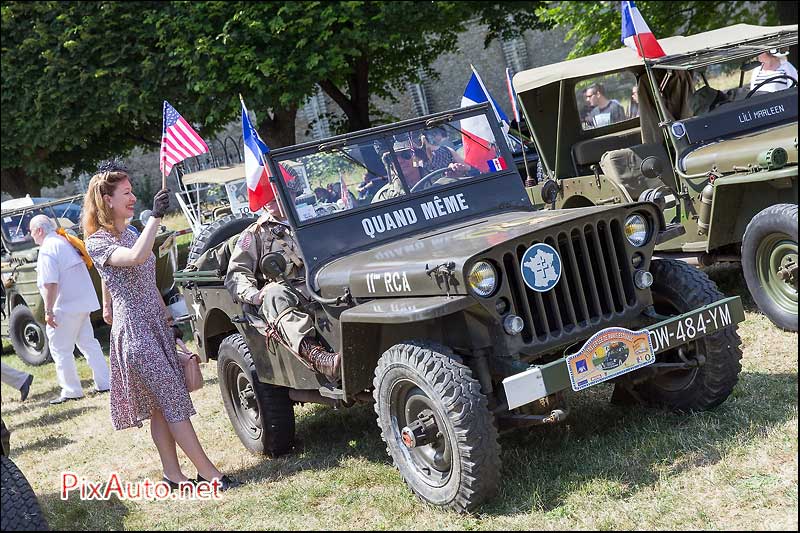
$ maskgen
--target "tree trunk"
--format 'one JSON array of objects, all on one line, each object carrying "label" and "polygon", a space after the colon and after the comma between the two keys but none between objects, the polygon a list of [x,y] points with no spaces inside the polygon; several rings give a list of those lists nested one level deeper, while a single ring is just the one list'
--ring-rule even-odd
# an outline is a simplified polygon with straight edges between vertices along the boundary
[{"label": "tree trunk", "polygon": [[8,168],[3,170],[2,185],[1,190],[15,198],[19,198],[29,194],[33,197],[37,197],[41,195],[41,185],[37,179],[27,174],[21,167]]},{"label": "tree trunk", "polygon": [[325,93],[333,99],[346,115],[348,120],[348,131],[353,132],[369,128],[371,124],[369,112],[369,60],[364,52],[360,57],[351,62],[352,73],[348,81],[348,88],[349,96],[344,93],[330,80],[323,80],[319,84]]},{"label": "tree trunk", "polygon": [[272,116],[267,113],[258,116],[258,132],[261,138],[271,150],[276,148],[294,145],[296,141],[296,128],[295,123],[297,112],[297,106],[285,109],[273,109]]},{"label": "tree trunk", "polygon": [[[776,1],[777,13],[780,26],[782,25],[798,24],[798,7],[796,2],[790,1]],[[795,44],[789,48],[789,54],[788,59],[796,68],[800,63],[798,56],[798,46]]]}]

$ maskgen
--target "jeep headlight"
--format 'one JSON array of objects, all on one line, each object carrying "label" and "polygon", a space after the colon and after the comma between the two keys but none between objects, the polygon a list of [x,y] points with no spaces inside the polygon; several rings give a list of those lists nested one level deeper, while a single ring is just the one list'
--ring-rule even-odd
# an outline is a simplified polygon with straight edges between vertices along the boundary
[{"label": "jeep headlight", "polygon": [[646,218],[640,214],[632,214],[625,219],[625,235],[630,244],[636,247],[641,247],[649,240],[650,234],[649,224]]},{"label": "jeep headlight", "polygon": [[479,261],[473,265],[469,272],[467,279],[467,283],[472,291],[479,296],[484,297],[491,296],[495,291],[497,287],[497,273],[494,267],[488,261]]}]

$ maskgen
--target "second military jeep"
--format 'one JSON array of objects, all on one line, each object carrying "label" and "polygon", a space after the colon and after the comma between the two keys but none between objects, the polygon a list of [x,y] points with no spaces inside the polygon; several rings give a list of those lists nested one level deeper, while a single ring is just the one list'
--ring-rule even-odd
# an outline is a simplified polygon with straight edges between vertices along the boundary
[{"label": "second military jeep", "polygon": [[[797,42],[797,26],[765,27],[741,24],[686,37],[678,36],[659,40],[667,56],[644,61],[632,50],[624,48],[524,71],[515,76],[514,83],[532,131],[547,179],[529,190],[533,201],[560,209],[651,200],[660,204],[668,222],[680,224],[684,233],[657,245],[655,254],[707,266],[716,262],[741,262],[748,289],[762,312],[781,328],[797,332],[798,322],[798,144],[797,80],[779,73],[750,84],[759,55],[771,50],[778,53]],[[608,105],[586,98],[599,90],[603,92]]]},{"label": "second military jeep", "polygon": [[[277,150],[270,153],[271,176],[281,176],[279,165],[290,160],[303,164],[312,186],[336,181],[349,191],[365,173],[385,176],[395,191],[362,204],[343,202],[334,212],[322,212],[292,195],[283,180],[272,178],[306,264],[307,279],[291,280],[315,323],[320,341],[342,354],[341,380],[334,383],[306,368],[280,344],[265,341],[263,323],[252,306],[236,301],[223,284],[225,266],[216,251],[235,242],[237,230],[224,236],[183,272],[175,273],[193,310],[191,322],[201,358],[216,359],[221,393],[231,422],[244,446],[255,453],[280,454],[292,450],[295,429],[294,402],[317,402],[342,407],[373,401],[378,424],[389,453],[407,484],[423,501],[460,511],[469,511],[496,491],[501,475],[498,432],[525,425],[558,423],[568,417],[567,394],[607,381],[615,383],[614,398],[683,411],[710,409],[725,401],[738,379],[741,353],[736,324],[744,319],[739,297],[725,298],[703,272],[673,260],[652,260],[653,249],[666,234],[661,210],[652,203],[535,212],[512,160],[508,147],[487,106],[479,105]],[[461,141],[470,169],[442,170],[416,154],[404,161],[396,152],[406,138],[417,139],[432,127],[445,127],[451,139]]]}]

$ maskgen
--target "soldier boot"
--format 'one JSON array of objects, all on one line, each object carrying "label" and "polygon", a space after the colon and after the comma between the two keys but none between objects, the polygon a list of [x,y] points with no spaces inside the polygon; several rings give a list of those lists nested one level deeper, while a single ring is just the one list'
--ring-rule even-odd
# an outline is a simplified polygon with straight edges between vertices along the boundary
[{"label": "soldier boot", "polygon": [[323,374],[332,382],[337,382],[340,378],[341,354],[337,352],[330,352],[326,350],[320,345],[307,337],[300,342],[299,353],[312,367],[315,371]]}]

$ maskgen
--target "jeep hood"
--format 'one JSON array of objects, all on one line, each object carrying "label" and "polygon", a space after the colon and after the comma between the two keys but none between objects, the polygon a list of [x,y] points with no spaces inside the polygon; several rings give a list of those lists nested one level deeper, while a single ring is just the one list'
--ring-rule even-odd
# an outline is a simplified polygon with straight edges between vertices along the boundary
[{"label": "jeep hood", "polygon": [[[624,209],[631,206],[604,206],[564,210],[509,212],[481,217],[407,237],[336,259],[319,269],[314,277],[315,284],[325,298],[343,295],[346,287],[355,297],[414,296],[428,296],[450,294],[467,294],[464,268],[466,263],[496,246],[530,234],[533,240],[535,232],[592,215]],[[450,283],[448,287],[435,280],[437,276],[427,273],[438,266],[441,273],[450,270],[453,274],[446,274],[456,283]],[[446,266],[452,262],[452,269]]]}]

